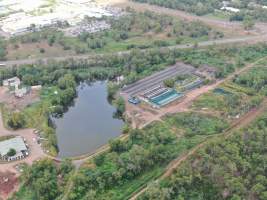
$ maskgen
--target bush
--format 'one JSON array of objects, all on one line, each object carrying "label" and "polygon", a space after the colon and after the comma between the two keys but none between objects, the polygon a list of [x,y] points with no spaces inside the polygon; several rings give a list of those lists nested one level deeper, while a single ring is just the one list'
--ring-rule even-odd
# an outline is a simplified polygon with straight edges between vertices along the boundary
[{"label": "bush", "polygon": [[9,150],[7,154],[7,156],[11,157],[15,155],[16,155],[16,150],[12,148],[10,149]]},{"label": "bush", "polygon": [[45,53],[45,49],[43,48],[41,48],[40,51],[40,53]]},{"label": "bush", "polygon": [[8,126],[14,129],[24,128],[22,127],[24,127],[26,123],[24,115],[20,113],[12,113],[9,119],[8,120]]}]

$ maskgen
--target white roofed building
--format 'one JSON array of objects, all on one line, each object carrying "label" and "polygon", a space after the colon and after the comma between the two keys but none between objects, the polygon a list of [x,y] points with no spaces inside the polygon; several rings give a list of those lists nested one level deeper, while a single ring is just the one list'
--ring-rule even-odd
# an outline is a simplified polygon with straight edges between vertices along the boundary
[{"label": "white roofed building", "polygon": [[240,9],[235,8],[231,7],[223,6],[221,9],[221,10],[233,12],[235,13],[240,12]]},{"label": "white roofed building", "polygon": [[[23,138],[20,136],[18,136],[13,138],[5,140],[0,142],[0,160],[7,161],[12,161],[19,160],[24,158],[29,155],[28,149],[25,143]],[[8,155],[11,149],[15,150],[15,154],[11,156],[9,155]]]}]

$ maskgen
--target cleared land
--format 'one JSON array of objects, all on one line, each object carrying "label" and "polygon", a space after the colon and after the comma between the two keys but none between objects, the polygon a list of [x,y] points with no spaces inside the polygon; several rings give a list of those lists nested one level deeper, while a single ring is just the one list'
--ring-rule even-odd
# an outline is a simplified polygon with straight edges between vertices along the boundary
[{"label": "cleared land", "polygon": [[16,190],[18,188],[19,182],[18,178],[15,173],[10,172],[6,172],[4,173],[0,171],[0,199],[7,199],[12,191]]},{"label": "cleared land", "polygon": [[3,103],[8,109],[15,110],[21,110],[30,105],[40,100],[39,95],[39,90],[32,90],[22,98],[16,98],[14,94],[10,92],[8,88],[4,87],[0,87],[0,97],[1,95],[0,103]]}]

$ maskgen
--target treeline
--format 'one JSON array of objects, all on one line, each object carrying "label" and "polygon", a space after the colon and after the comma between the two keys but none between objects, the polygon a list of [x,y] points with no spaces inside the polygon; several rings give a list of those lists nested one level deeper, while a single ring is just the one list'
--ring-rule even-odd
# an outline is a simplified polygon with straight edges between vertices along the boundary
[{"label": "treeline", "polygon": [[[160,122],[152,124],[144,129],[130,130],[129,138],[122,141],[118,139],[110,141],[110,150],[97,156],[92,160],[81,167],[76,175],[71,177],[73,184],[73,188],[68,188],[68,184],[74,168],[70,162],[66,160],[59,164],[57,164],[47,159],[36,162],[30,167],[23,168],[23,172],[21,178],[22,186],[12,199],[17,200],[33,200],[37,199],[44,200],[51,200],[60,199],[66,190],[71,190],[66,198],[71,200],[108,199],[124,200],[132,193],[147,181],[156,177],[160,174],[169,161],[186,151],[205,139],[209,135],[214,135],[219,133],[228,127],[227,122],[212,116],[201,114],[189,113],[187,114],[182,113],[172,116],[168,116],[166,122]],[[182,120],[186,117],[190,121],[199,121],[193,125]],[[193,133],[192,135],[191,131],[196,128],[200,131]],[[215,124],[209,128],[210,122]],[[198,129],[198,124],[203,128]]]},{"label": "treeline", "polygon": [[[197,15],[204,15],[213,13],[220,9],[223,5],[222,1],[214,0],[132,0],[137,2],[153,4],[169,8],[176,9],[196,14]],[[248,19],[256,20],[264,22],[266,22],[267,18],[267,12],[266,8],[263,8],[264,4],[266,7],[266,1],[254,1],[240,0],[238,1],[229,1],[229,7],[232,7],[240,9],[240,12],[235,13],[231,13],[230,17],[230,21],[244,21]]]},{"label": "treeline", "polygon": [[130,83],[161,69],[165,68],[167,66],[175,64],[176,60],[183,61],[196,67],[199,67],[207,65],[218,69],[217,72],[217,77],[223,77],[232,72],[237,68],[244,66],[245,63],[252,62],[266,55],[267,53],[267,44],[257,44],[259,45],[245,46],[240,48],[234,47],[212,47],[205,49],[198,50],[198,49],[183,50],[175,49],[171,50],[165,49],[166,50],[153,49],[144,52],[136,49],[133,50],[128,54],[121,55],[113,54],[105,56],[98,56],[89,59],[73,60],[72,59],[58,62],[52,60],[45,64],[41,63],[33,65],[29,65],[15,66],[11,68],[0,68],[0,83],[5,79],[15,76],[21,78],[22,82],[27,85],[56,85],[59,79],[68,73],[72,74],[76,82],[84,80],[97,80],[112,79],[120,75],[124,75],[126,79],[125,83]]},{"label": "treeline", "polygon": [[194,13],[198,15],[203,15],[208,14],[214,12],[214,9],[218,9],[222,7],[222,2],[218,0],[132,0],[137,2],[153,4],[169,8],[176,9],[188,12]]},{"label": "treeline", "polygon": [[259,66],[254,68],[247,73],[238,76],[232,81],[237,84],[247,89],[248,91],[247,93],[251,95],[260,94],[267,96],[267,68],[264,66]]},{"label": "treeline", "polygon": [[[72,200],[89,199],[109,199],[124,200],[129,195],[141,186],[143,182],[155,177],[167,164],[171,160],[186,150],[191,148],[207,136],[221,133],[229,125],[223,120],[210,116],[191,113],[183,113],[172,116],[169,116],[165,122],[153,124],[143,130],[131,130],[129,139],[122,141],[117,139],[110,141],[111,151],[95,158],[94,163],[82,168],[77,176],[74,180],[74,185],[68,199]],[[183,121],[184,118],[188,118],[188,122]],[[171,131],[176,128],[181,131]],[[195,133],[194,129],[199,129]],[[196,123],[192,125],[195,121]]]},{"label": "treeline", "polygon": [[23,168],[23,173],[21,177],[22,186],[19,191],[14,195],[13,200],[28,200],[32,199],[47,200],[54,200],[58,197],[63,194],[66,184],[69,179],[74,168],[73,164],[69,160],[65,160],[59,164],[54,163],[52,160],[47,159],[43,159],[34,163],[31,167],[27,166]]},{"label": "treeline", "polygon": [[6,45],[6,41],[4,39],[0,38],[0,61],[3,60],[7,59],[6,58],[7,52],[6,47],[7,49]]},{"label": "treeline", "polygon": [[226,140],[219,139],[211,143],[203,149],[198,151],[192,158],[185,163],[169,178],[159,182],[151,184],[148,190],[138,200],[152,200],[156,199],[169,200],[177,199],[178,200],[200,199],[211,200],[221,200],[225,199],[230,200],[239,200],[244,199],[249,200],[253,199],[258,200],[266,200],[267,198],[266,150],[267,142],[267,136],[266,132],[267,126],[267,116],[266,114],[250,126],[240,131],[230,138]]}]

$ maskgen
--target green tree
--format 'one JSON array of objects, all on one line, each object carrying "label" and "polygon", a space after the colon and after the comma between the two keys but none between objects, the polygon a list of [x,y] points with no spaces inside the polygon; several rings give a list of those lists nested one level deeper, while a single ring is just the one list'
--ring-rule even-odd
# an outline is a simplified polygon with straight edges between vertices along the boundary
[{"label": "green tree", "polygon": [[12,113],[8,120],[8,126],[9,126],[14,129],[17,129],[22,128],[26,125],[26,121],[24,115],[22,113],[16,112],[14,113]]},{"label": "green tree", "polygon": [[121,117],[125,111],[125,102],[123,98],[124,97],[119,97],[119,98],[115,100],[115,105],[117,109],[117,115],[118,113]]},{"label": "green tree", "polygon": [[175,80],[173,79],[166,79],[165,81],[164,79],[164,84],[166,87],[173,88],[175,84]]},{"label": "green tree", "polygon": [[243,21],[243,26],[245,30],[249,30],[253,28],[255,24],[254,20],[250,17],[245,17],[245,19]]},{"label": "green tree", "polygon": [[7,156],[11,157],[15,155],[16,155],[16,150],[12,148],[10,149],[9,150],[7,154]]},{"label": "green tree", "polygon": [[75,88],[76,86],[76,84],[74,76],[70,74],[67,74],[65,75],[58,80],[58,87],[63,90],[64,90],[68,88]]}]

